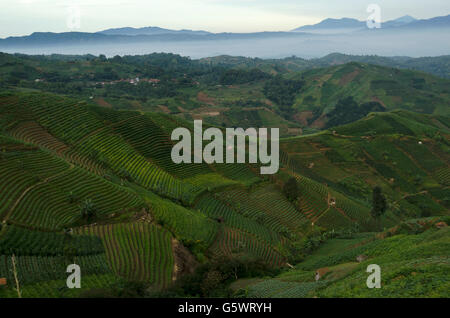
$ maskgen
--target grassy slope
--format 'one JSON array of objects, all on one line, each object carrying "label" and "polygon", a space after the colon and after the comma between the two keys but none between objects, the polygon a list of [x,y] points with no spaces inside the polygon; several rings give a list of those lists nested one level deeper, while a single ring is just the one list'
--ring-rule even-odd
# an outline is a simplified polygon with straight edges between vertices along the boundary
[{"label": "grassy slope", "polygon": [[[382,234],[369,233],[360,235],[352,239],[333,239],[328,241],[293,269],[285,272],[272,279],[254,282],[250,281],[242,284],[235,284],[236,288],[246,289],[248,297],[405,297],[449,297],[450,278],[448,274],[450,263],[448,250],[450,242],[450,232],[448,227],[438,229],[435,225],[440,218],[415,220],[407,222]],[[366,281],[369,275],[365,270],[369,264],[378,264],[381,268],[381,289],[369,289],[366,285]],[[355,260],[358,255],[365,255],[367,259],[360,263]],[[314,276],[317,271],[322,275],[319,282],[314,282]]]}]

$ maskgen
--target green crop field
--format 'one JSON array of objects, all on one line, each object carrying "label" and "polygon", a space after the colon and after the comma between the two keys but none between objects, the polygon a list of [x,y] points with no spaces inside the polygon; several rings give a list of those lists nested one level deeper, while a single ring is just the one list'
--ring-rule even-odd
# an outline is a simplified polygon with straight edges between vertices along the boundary
[{"label": "green crop field", "polygon": [[167,286],[170,282],[172,277],[173,263],[172,246],[170,234],[163,230],[161,230],[155,226],[141,223],[132,223],[130,224],[121,224],[107,225],[85,228],[80,228],[77,232],[84,234],[100,237],[105,248],[108,263],[114,272],[119,275],[131,280],[144,280],[161,287]]},{"label": "green crop field", "polygon": [[[164,54],[120,58],[0,55],[0,259],[0,297],[38,297],[135,296],[289,298],[314,297],[449,297],[450,145],[449,80],[413,70],[393,68],[393,61],[378,57],[356,58],[354,63],[344,56],[333,57],[350,63],[332,65],[328,58],[308,62],[294,57],[281,60],[263,60],[224,56],[196,61],[176,55]],[[274,175],[261,175],[261,163],[173,163],[171,153],[176,141],[170,140],[173,129],[185,127],[193,134],[195,119],[202,119],[204,127],[215,127],[224,132],[228,126],[280,128],[280,170]],[[383,268],[382,289],[372,290],[365,286],[368,264],[378,264]],[[74,263],[82,268],[82,289],[66,288],[67,266]],[[144,80],[131,84],[127,79],[138,77]],[[21,75],[10,66],[29,71]],[[382,65],[365,64],[374,60]]]}]

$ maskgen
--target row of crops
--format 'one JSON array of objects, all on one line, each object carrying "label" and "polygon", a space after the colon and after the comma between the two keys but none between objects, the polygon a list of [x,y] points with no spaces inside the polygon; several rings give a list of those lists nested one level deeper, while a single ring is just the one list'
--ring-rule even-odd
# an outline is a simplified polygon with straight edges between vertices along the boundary
[{"label": "row of crops", "polygon": [[328,209],[316,219],[315,218],[315,223],[316,225],[324,227],[328,229],[335,230],[341,229],[348,228],[352,225],[353,222],[341,212],[340,212],[335,208],[330,207],[329,209]]},{"label": "row of crops", "polygon": [[407,153],[425,170],[431,173],[439,169],[443,168],[447,166],[444,162],[437,157],[427,148],[425,144],[420,144],[415,140],[402,140],[395,143],[401,149]]},{"label": "row of crops", "polygon": [[[117,174],[121,174],[125,172],[142,185],[163,195],[189,202],[202,190],[192,185],[186,184],[173,177],[151,161],[155,159],[157,164],[171,163],[170,155],[167,151],[169,144],[160,142],[164,136],[162,131],[146,116],[138,116],[134,113],[124,116],[124,121],[115,122],[112,127],[108,127],[96,112],[91,111],[87,106],[68,99],[47,95],[41,95],[37,98],[31,94],[18,97],[11,97],[7,106],[2,106],[2,116],[6,126],[18,126],[9,131],[17,137],[54,151],[71,162],[80,165],[94,173],[103,175],[108,167]],[[153,155],[151,160],[136,152],[133,146],[145,153]],[[176,173],[183,168],[172,164]],[[145,122],[133,121],[135,117]],[[133,140],[133,145],[127,144],[128,140]],[[121,137],[119,133],[123,133],[127,141]],[[187,172],[194,169],[182,169]],[[129,129],[135,125],[137,129]]]},{"label": "row of crops", "polygon": [[182,179],[192,177],[199,174],[206,174],[212,172],[208,165],[204,163],[200,164],[176,164],[171,160],[172,142],[167,132],[163,130],[148,116],[144,115],[131,119],[115,126],[114,129],[117,132],[141,154],[146,158],[155,163],[169,173],[178,178]]},{"label": "row of crops", "polygon": [[[74,263],[80,266],[83,275],[94,275],[111,273],[105,254],[97,254],[85,256],[76,256],[72,261],[63,256],[15,256],[15,266],[19,282],[22,285],[34,284],[43,281],[60,280],[67,279],[68,275],[66,271],[68,265]],[[11,283],[15,281],[13,269],[12,256],[1,255],[0,258],[0,277],[4,277]]]},{"label": "row of crops", "polygon": [[[21,123],[9,132],[18,138],[37,144],[44,148],[52,150],[70,162],[79,165],[96,174],[103,175],[110,169],[117,175],[124,175],[143,186],[164,196],[190,203],[207,187],[212,188],[219,185],[231,184],[235,180],[247,184],[256,183],[259,179],[246,164],[219,164],[212,167],[205,164],[185,164],[177,165],[172,162],[170,156],[173,143],[169,138],[169,132],[164,128],[166,124],[171,128],[177,123],[170,123],[166,120],[156,123],[150,116],[132,112],[124,112],[124,116],[114,116],[105,119],[99,116],[111,113],[95,108],[91,110],[86,106],[71,100],[42,94],[39,99],[31,94],[15,98],[11,97],[11,105],[2,110],[6,112],[14,109],[20,115],[14,114],[4,120],[11,123]],[[210,181],[221,178],[220,183]],[[86,118],[84,123],[79,122],[80,118]],[[190,179],[187,183],[179,179]]]},{"label": "row of crops", "polygon": [[64,255],[66,247],[70,246],[76,250],[77,254],[82,256],[87,255],[99,254],[104,252],[103,246],[101,240],[97,238],[89,236],[71,236],[73,235],[54,232],[45,232],[33,231],[23,228],[11,225],[5,225],[0,236],[0,255],[6,255],[31,256],[35,255],[46,256],[60,256]]},{"label": "row of crops", "polygon": [[147,223],[129,223],[127,224],[114,224],[86,227],[77,229],[77,234],[85,234],[97,236],[102,239],[108,261],[111,267],[116,274],[130,280],[136,280],[149,282],[157,286],[162,287],[166,286],[171,282],[174,260],[172,250],[171,236],[167,231]]},{"label": "row of crops", "polygon": [[250,185],[261,180],[250,168],[247,164],[223,164],[213,164],[212,166],[214,170],[229,179],[238,181],[246,185]]},{"label": "row of crops", "polygon": [[258,182],[259,178],[244,164],[217,164],[210,166],[204,163],[196,164],[185,164],[187,163],[175,164],[171,159],[171,154],[173,143],[170,139],[170,130],[165,130],[148,115],[141,115],[143,116],[134,117],[114,125],[114,131],[118,133],[144,157],[176,178],[180,178],[196,186],[213,188],[222,185],[230,184],[234,180],[247,184]]},{"label": "row of crops", "polygon": [[226,191],[220,194],[221,199],[223,200],[246,216],[258,221],[276,232],[287,232],[288,230],[297,231],[305,224],[306,220],[303,214],[296,209],[273,185],[258,188],[258,189],[252,192],[248,192],[242,189],[238,189]]},{"label": "row of crops", "polygon": [[446,168],[439,169],[433,174],[436,179],[436,180],[440,182],[440,184],[447,186],[450,186],[450,167],[444,167]]},{"label": "row of crops", "polygon": [[87,199],[92,201],[96,209],[98,216],[107,216],[114,213],[119,212],[124,209],[137,207],[141,205],[143,201],[140,198],[130,191],[115,185],[101,178],[91,174],[79,168],[73,168],[48,180],[40,183],[29,189],[12,212],[8,221],[17,224],[36,229],[55,230],[59,230],[66,226],[71,224],[81,218],[80,209],[80,203]]},{"label": "row of crops", "polygon": [[202,190],[185,183],[173,177],[138,153],[134,149],[119,136],[107,131],[103,131],[86,138],[82,144],[76,147],[77,152],[82,155],[91,157],[95,161],[101,162],[119,175],[125,172],[136,182],[147,188],[175,199],[183,199],[187,201],[191,200],[194,195]]},{"label": "row of crops", "polygon": [[65,160],[71,163],[79,166],[92,173],[97,175],[104,176],[107,172],[105,165],[92,159],[90,156],[80,154],[74,149],[70,149],[65,152],[61,155]]},{"label": "row of crops", "polygon": [[[7,94],[2,94],[1,98],[2,102],[0,104],[0,126],[5,130],[11,129],[21,121],[32,120],[33,118],[32,114],[25,108],[20,97],[16,95],[5,93]],[[34,102],[29,99],[28,104],[40,102],[36,99]]]},{"label": "row of crops", "polygon": [[201,197],[196,203],[195,208],[209,217],[220,223],[223,223],[230,227],[252,234],[260,239],[272,244],[276,245],[280,243],[280,235],[257,222],[256,221],[244,216],[237,212],[230,206],[211,195]]},{"label": "row of crops", "polygon": [[274,279],[270,279],[250,286],[248,289],[248,297],[253,298],[298,298],[311,297],[312,295],[311,293],[318,288],[322,287],[326,284],[323,282],[306,282],[302,283],[290,282],[285,282],[280,280]]},{"label": "row of crops", "polygon": [[300,208],[307,218],[311,220],[315,220],[318,216],[328,208],[327,198],[328,196],[327,188],[324,186],[308,178],[296,175],[300,195],[299,198],[299,202]]},{"label": "row of crops", "polygon": [[[32,95],[25,95],[21,96],[20,105],[24,108],[27,113],[32,113],[35,120],[51,134],[69,145],[72,145],[88,134],[102,127],[102,123],[89,111],[87,106],[75,101],[72,101],[62,97],[58,97],[54,95],[47,95],[39,94],[39,99]],[[35,102],[37,99],[38,103]]]},{"label": "row of crops", "polygon": [[[37,283],[20,286],[21,296],[24,298],[60,298],[79,297],[85,292],[91,290],[108,289],[115,285],[120,280],[113,274],[98,274],[94,275],[82,275],[81,289],[69,289],[66,285],[66,279],[43,281]],[[10,288],[4,289],[0,289],[0,298],[14,298],[18,297],[17,292],[13,286]]]},{"label": "row of crops", "polygon": [[9,207],[14,205],[16,201],[22,194],[26,189],[40,181],[35,177],[30,174],[26,174],[20,169],[12,162],[0,159],[1,164],[0,167],[0,174],[2,177],[2,182],[0,185],[0,216],[3,220],[6,217],[9,211]]},{"label": "row of crops", "polygon": [[226,227],[223,227],[216,241],[211,248],[211,251],[216,255],[223,255],[227,256],[243,254],[246,255],[251,255],[268,263],[274,266],[282,266],[286,260],[281,253],[276,250],[273,246],[253,235],[239,230]]},{"label": "row of crops", "polygon": [[43,148],[54,151],[57,153],[61,153],[67,150],[68,146],[63,143],[50,134],[39,125],[35,122],[22,122],[9,132],[12,137],[31,143],[38,145]]},{"label": "row of crops", "polygon": [[158,223],[168,229],[180,240],[185,243],[192,244],[200,244],[208,248],[213,242],[216,237],[218,228],[219,227],[218,223],[207,217],[202,213],[198,211],[193,211],[159,197],[150,193],[145,194],[145,195],[151,208],[152,213]]}]

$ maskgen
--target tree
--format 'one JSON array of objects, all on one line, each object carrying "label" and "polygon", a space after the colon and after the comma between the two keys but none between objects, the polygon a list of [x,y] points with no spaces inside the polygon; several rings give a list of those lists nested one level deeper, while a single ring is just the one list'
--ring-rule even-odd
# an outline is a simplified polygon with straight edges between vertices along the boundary
[{"label": "tree", "polygon": [[89,221],[94,217],[96,216],[97,210],[94,204],[91,199],[86,199],[86,200],[82,202],[80,206],[80,210],[81,216],[84,220]]},{"label": "tree", "polygon": [[298,187],[297,180],[293,177],[291,177],[285,184],[283,188],[283,192],[288,199],[288,200],[293,201],[295,201],[298,197]]},{"label": "tree", "polygon": [[373,206],[371,212],[371,213],[374,218],[378,218],[385,213],[385,212],[387,208],[387,202],[385,197],[382,192],[382,189],[378,186],[376,186],[373,190],[372,198],[373,202]]}]

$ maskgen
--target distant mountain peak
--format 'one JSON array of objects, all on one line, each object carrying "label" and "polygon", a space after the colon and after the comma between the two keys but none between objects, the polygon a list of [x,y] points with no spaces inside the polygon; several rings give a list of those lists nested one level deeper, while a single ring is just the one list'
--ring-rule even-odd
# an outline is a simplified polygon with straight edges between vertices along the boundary
[{"label": "distant mountain peak", "polygon": [[405,15],[403,16],[398,18],[392,21],[395,21],[409,23],[415,21],[417,21],[417,19],[409,15]]},{"label": "distant mountain peak", "polygon": [[355,21],[360,22],[359,20],[352,18],[348,18],[345,17],[341,18],[329,18],[325,19],[318,24],[324,23],[337,21],[344,22],[348,22],[353,21],[353,22]]},{"label": "distant mountain peak", "polygon": [[184,34],[195,34],[199,35],[204,34],[209,34],[209,32],[203,31],[197,31],[182,29],[184,30],[176,30],[166,29],[158,27],[153,26],[144,27],[138,28],[130,27],[114,28],[101,31],[96,33],[108,35],[124,35],[128,36],[143,35],[149,35],[172,34],[177,34],[175,33]]},{"label": "distant mountain peak", "polygon": [[357,29],[363,27],[365,24],[365,22],[356,19],[350,18],[343,17],[345,18],[334,19],[336,18],[329,18],[325,19],[318,23],[313,25],[307,25],[297,28],[291,31],[299,31],[306,32],[326,30],[339,29]]}]

